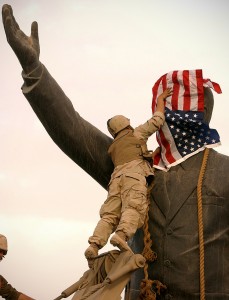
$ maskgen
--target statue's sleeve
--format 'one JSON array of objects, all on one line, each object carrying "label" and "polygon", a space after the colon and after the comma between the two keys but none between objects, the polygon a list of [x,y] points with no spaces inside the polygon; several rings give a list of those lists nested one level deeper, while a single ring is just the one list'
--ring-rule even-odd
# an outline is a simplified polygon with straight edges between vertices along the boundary
[{"label": "statue's sleeve", "polygon": [[40,69],[40,75],[29,76],[23,75],[24,81],[22,88],[22,92],[29,102],[32,108],[50,136],[53,140],[62,150],[68,156],[91,176],[100,184],[105,188],[107,187],[113,168],[112,162],[107,152],[107,150],[112,141],[113,140],[103,133],[91,124],[82,118],[78,112],[76,112],[71,102],[57,83],[49,73],[45,67],[41,64]]}]

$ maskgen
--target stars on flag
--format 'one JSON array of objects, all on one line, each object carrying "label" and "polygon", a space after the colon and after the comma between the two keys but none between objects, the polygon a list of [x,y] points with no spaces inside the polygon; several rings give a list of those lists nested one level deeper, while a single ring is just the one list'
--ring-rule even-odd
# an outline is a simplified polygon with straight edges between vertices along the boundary
[{"label": "stars on flag", "polygon": [[210,129],[208,125],[203,121],[203,112],[189,111],[188,112],[184,111],[172,111],[166,108],[165,117],[166,115],[166,122],[170,131],[172,136],[173,136],[176,147],[181,156],[185,156],[191,153],[196,151],[204,146],[220,142],[218,133],[214,129]]},{"label": "stars on flag", "polygon": [[219,137],[217,133],[214,129],[210,129],[208,125],[202,121],[203,117],[203,112],[196,112],[189,111],[188,113],[184,111],[172,111],[167,108],[165,113],[166,119],[168,126],[177,148],[181,156],[185,156],[193,152],[206,145],[219,143]]}]

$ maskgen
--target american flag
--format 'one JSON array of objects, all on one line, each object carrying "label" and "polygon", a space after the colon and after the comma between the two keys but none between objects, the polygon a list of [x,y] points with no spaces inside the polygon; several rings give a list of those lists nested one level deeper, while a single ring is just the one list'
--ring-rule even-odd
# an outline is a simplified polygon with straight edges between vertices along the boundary
[{"label": "american flag", "polygon": [[173,90],[173,94],[166,99],[165,106],[165,122],[161,129],[157,133],[157,141],[162,151],[154,157],[154,167],[166,171],[173,166],[178,164],[207,147],[215,147],[220,145],[220,137],[215,129],[210,129],[208,124],[203,121],[204,113],[204,87],[209,87],[213,89],[218,93],[221,93],[220,86],[209,79],[203,79],[202,74],[202,70],[198,69],[199,70],[192,70],[172,71],[160,77],[153,87],[153,92],[152,111],[155,112],[157,98],[167,87],[171,87]]}]

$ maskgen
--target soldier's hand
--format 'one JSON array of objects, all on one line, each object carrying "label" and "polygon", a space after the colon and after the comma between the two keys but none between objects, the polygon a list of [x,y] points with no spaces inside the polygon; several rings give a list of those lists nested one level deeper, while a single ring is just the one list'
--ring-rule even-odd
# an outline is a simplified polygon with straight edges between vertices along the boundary
[{"label": "soldier's hand", "polygon": [[154,151],[152,155],[153,160],[154,158],[154,157],[160,153],[161,151],[161,147],[157,147]]},{"label": "soldier's hand", "polygon": [[31,26],[31,33],[30,37],[25,35],[23,31],[20,28],[15,19],[13,15],[13,11],[10,5],[5,4],[2,8],[2,13],[3,23],[6,35],[7,40],[9,44],[15,53],[25,73],[29,73],[37,67],[39,66],[39,58],[40,50],[38,32],[38,26],[37,22],[33,22]]},{"label": "soldier's hand", "polygon": [[173,92],[172,88],[166,88],[165,90],[161,95],[164,100],[169,96],[171,96]]}]

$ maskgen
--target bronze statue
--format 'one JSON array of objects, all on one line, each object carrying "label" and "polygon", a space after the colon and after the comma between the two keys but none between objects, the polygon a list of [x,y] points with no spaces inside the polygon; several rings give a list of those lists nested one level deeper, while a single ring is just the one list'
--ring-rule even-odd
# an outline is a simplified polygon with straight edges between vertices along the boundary
[{"label": "bronze statue", "polygon": [[[149,227],[153,244],[152,248],[158,255],[157,260],[149,265],[149,278],[158,280],[168,287],[157,299],[191,300],[200,299],[199,258],[198,226],[197,213],[197,184],[204,153],[200,152],[166,172],[156,170],[155,174],[154,187],[152,191],[149,215]],[[13,15],[12,8],[8,5],[3,5],[3,19],[7,40],[17,57],[23,69],[24,84],[22,90],[25,96],[52,139],[70,158],[82,168],[102,186],[106,188],[113,169],[112,162],[106,151],[113,140],[82,118],[59,86],[39,60],[38,26],[36,22],[32,22],[31,37],[26,36],[20,29]],[[204,228],[205,264],[205,300],[222,300],[229,299],[228,261],[228,216],[229,194],[229,176],[227,172],[229,168],[229,157],[210,149],[202,185],[203,221]],[[138,296],[140,283],[143,277],[143,271],[135,272],[128,287],[127,299],[135,300]],[[205,88],[205,119],[210,122],[214,99],[210,89]],[[130,244],[134,252],[141,253],[143,246],[143,230],[138,230]]]}]

